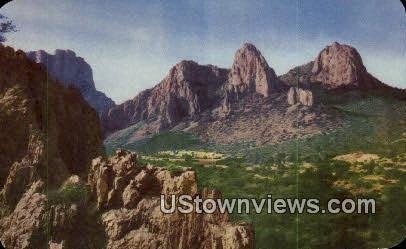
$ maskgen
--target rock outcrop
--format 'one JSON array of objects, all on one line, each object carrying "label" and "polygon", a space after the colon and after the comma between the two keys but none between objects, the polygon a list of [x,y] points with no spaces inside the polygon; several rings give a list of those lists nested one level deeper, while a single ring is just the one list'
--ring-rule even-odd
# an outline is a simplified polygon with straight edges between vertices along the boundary
[{"label": "rock outcrop", "polygon": [[277,77],[273,69],[269,67],[269,66],[265,59],[257,48],[253,45],[249,43],[245,43],[236,53],[234,57],[234,61],[231,69],[228,81],[233,90],[239,92],[247,92],[245,91],[255,92],[267,98],[271,92],[281,88],[281,83]]},{"label": "rock outcrop", "polygon": [[97,90],[94,83],[92,69],[88,63],[82,58],[77,56],[74,51],[57,49],[54,54],[49,54],[43,50],[27,52],[27,56],[35,62],[43,64],[47,69],[50,75],[67,87],[71,86],[78,89],[87,102],[100,114],[106,112],[116,104],[103,93]]},{"label": "rock outcrop", "polygon": [[335,90],[339,89],[344,90],[377,90],[383,92],[391,92],[392,94],[398,91],[384,84],[367,72],[367,70],[363,64],[361,56],[355,48],[351,46],[335,42],[322,50],[317,56],[315,60],[300,66],[294,68],[285,74],[280,76],[279,79],[288,85],[303,88],[312,88],[320,86],[324,89],[329,90]]},{"label": "rock outcrop", "polygon": [[47,184],[45,188],[58,187],[71,173],[80,174],[86,174],[88,166],[93,158],[104,154],[102,132],[97,114],[81,96],[77,90],[71,88],[67,89],[53,80],[49,80],[46,71],[42,66],[31,61],[23,51],[15,51],[11,48],[0,46],[0,108],[0,138],[2,142],[0,146],[0,203],[1,210],[13,210],[23,195],[31,186],[34,182],[41,181]]},{"label": "rock outcrop", "polygon": [[305,106],[312,106],[313,104],[313,95],[311,91],[296,87],[291,87],[288,92],[287,95],[287,100],[289,105],[294,105],[298,103]]},{"label": "rock outcrop", "polygon": [[166,77],[154,88],[143,91],[133,99],[111,109],[107,114],[102,117],[102,122],[107,133],[124,128],[141,121],[152,122],[152,132],[156,132],[174,125],[181,120],[194,117],[203,111],[215,105],[219,100],[219,95],[218,91],[227,78],[228,70],[219,68],[211,65],[200,65],[192,61],[182,61],[171,69]]},{"label": "rock outcrop", "polygon": [[319,53],[314,62],[312,71],[311,81],[319,82],[324,86],[330,89],[343,88],[341,87],[350,88],[361,88],[366,89],[375,87],[377,84],[377,80],[370,75],[363,64],[361,56],[356,49],[348,45],[344,45],[334,42],[333,44],[328,46]]},{"label": "rock outcrop", "polygon": [[44,182],[38,181],[33,183],[30,188],[19,201],[13,213],[5,218],[0,220],[0,229],[1,237],[6,248],[16,249],[19,248],[23,249],[46,248],[46,234],[44,230],[47,222],[46,213],[46,195],[42,193],[44,190]]},{"label": "rock outcrop", "polygon": [[190,214],[182,214],[177,212],[173,214],[164,214],[160,209],[160,195],[174,194],[178,196],[184,194],[194,196],[199,194],[203,197],[220,198],[220,194],[215,191],[204,190],[200,192],[197,187],[196,173],[190,169],[185,169],[180,172],[173,173],[162,168],[150,166],[141,167],[138,162],[136,154],[124,151],[118,151],[115,156],[107,160],[100,158],[94,159],[89,176],[89,183],[91,190],[97,201],[99,209],[105,211],[102,215],[102,220],[107,236],[107,248],[113,249],[140,248],[211,248],[254,248],[254,239],[252,227],[246,224],[240,224],[234,225],[230,223],[227,214],[216,213],[210,214],[199,214],[194,212]]},{"label": "rock outcrop", "polygon": [[[58,188],[71,173],[86,175],[89,166],[93,158],[104,154],[101,126],[96,112],[82,97],[78,90],[64,87],[54,80],[50,80],[44,67],[31,61],[23,51],[15,51],[11,48],[0,46],[0,112],[0,137],[1,141],[0,150],[0,236],[7,248],[17,249],[34,249],[47,247],[47,235],[51,226],[49,218],[52,213],[48,208],[48,198],[45,191]],[[58,217],[63,217],[60,207],[53,214]],[[69,230],[65,223],[60,223],[60,230]]]},{"label": "rock outcrop", "polygon": [[[199,213],[182,214],[178,212],[171,214],[166,214],[161,211],[160,194],[175,195],[187,194],[192,196],[199,195],[203,198],[222,198],[218,191],[198,190],[196,172],[186,168],[178,172],[171,172],[162,168],[156,167],[150,165],[142,166],[138,162],[136,154],[125,151],[118,151],[115,156],[107,160],[101,157],[94,159],[88,178],[89,193],[86,186],[78,176],[73,176],[64,182],[59,190],[46,190],[46,185],[40,180],[33,182],[11,213],[0,219],[0,235],[7,248],[16,249],[35,249],[39,248],[64,249],[89,248],[93,249],[106,248],[112,249],[155,248],[175,249],[180,248],[213,249],[211,248],[248,249],[254,248],[254,234],[252,226],[246,223],[232,224],[229,220],[228,215],[217,212],[211,214]],[[98,210],[93,209],[95,203]]]},{"label": "rock outcrop", "polygon": [[30,188],[19,201],[14,210],[7,216],[0,220],[0,234],[5,244],[6,248],[17,249],[36,249],[40,248],[59,249],[90,248],[94,249],[105,248],[104,230],[97,222],[98,216],[92,213],[91,205],[84,199],[69,200],[68,197],[72,198],[74,192],[77,196],[79,190],[86,190],[82,182],[72,182],[62,187],[57,191],[46,189],[46,184],[42,181],[37,181],[32,184]]}]

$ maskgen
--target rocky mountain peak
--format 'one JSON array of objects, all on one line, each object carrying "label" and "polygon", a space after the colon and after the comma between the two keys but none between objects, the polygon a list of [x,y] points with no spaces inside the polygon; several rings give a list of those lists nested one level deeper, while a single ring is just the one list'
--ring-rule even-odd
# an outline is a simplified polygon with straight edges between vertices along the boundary
[{"label": "rocky mountain peak", "polygon": [[224,84],[227,80],[229,70],[210,65],[202,65],[190,60],[183,60],[171,68],[165,78],[159,84],[152,88],[142,92],[133,99],[111,109],[106,115],[102,116],[102,122],[107,133],[124,128],[141,121],[154,121],[150,132],[154,133],[162,129],[172,127],[182,120],[193,118],[202,112],[218,103],[220,99],[218,91]]},{"label": "rocky mountain peak", "polygon": [[27,53],[28,57],[37,63],[44,64],[51,76],[52,76],[58,80],[66,86],[72,85],[73,86],[82,92],[88,91],[95,90],[95,85],[93,79],[92,70],[89,64],[85,62],[83,58],[77,56],[72,50],[68,50],[56,49],[54,54],[50,54],[42,50],[36,51],[32,51]]},{"label": "rocky mountain peak", "polygon": [[259,50],[251,43],[244,43],[240,49],[239,48],[240,52],[245,53],[252,53],[257,55],[258,56],[262,56]]},{"label": "rocky mountain peak", "polygon": [[78,57],[74,51],[70,50],[56,49],[54,54],[50,54],[43,50],[33,51],[27,53],[27,56],[33,61],[44,65],[50,75],[61,83],[66,87],[73,87],[78,89],[87,102],[96,110],[100,113],[105,112],[116,104],[103,93],[96,90],[95,84],[93,78],[92,68],[90,66],[82,57]]},{"label": "rocky mountain peak", "polygon": [[267,62],[260,52],[253,44],[249,43],[245,43],[241,48],[237,50],[234,57],[234,61],[232,67],[229,77],[229,82],[232,86],[236,87],[239,92],[243,92],[249,90],[254,91],[266,97],[270,94],[270,92],[278,87],[279,81],[273,69],[269,66]]},{"label": "rocky mountain peak", "polygon": [[165,79],[168,81],[175,82],[180,82],[180,81],[192,79],[194,77],[194,73],[198,70],[199,66],[199,64],[194,61],[190,60],[182,60],[182,61],[178,63],[170,69],[168,75]]},{"label": "rocky mountain peak", "polygon": [[194,61],[190,60],[182,60],[170,69],[168,74],[163,81],[173,81],[177,82],[188,81],[193,82],[198,81],[202,84],[211,84],[214,82],[218,85],[225,82],[225,76],[228,72],[228,69],[224,69],[211,65],[201,65]]},{"label": "rocky mountain peak", "polygon": [[312,80],[320,82],[330,88],[334,88],[346,86],[358,87],[362,87],[369,83],[367,81],[368,74],[364,65],[363,64],[361,56],[355,48],[348,45],[340,44],[338,42],[334,42],[321,51],[315,60],[312,70]]}]

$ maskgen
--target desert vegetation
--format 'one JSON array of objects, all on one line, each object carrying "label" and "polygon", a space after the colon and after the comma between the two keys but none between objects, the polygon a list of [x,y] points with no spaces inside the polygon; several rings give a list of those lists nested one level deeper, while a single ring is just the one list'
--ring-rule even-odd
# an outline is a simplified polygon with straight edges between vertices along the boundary
[{"label": "desert vegetation", "polygon": [[[298,239],[301,248],[361,248],[388,247],[401,240],[404,234],[406,221],[403,214],[406,190],[402,184],[406,179],[406,135],[405,130],[406,110],[401,101],[383,96],[362,96],[352,93],[351,96],[336,97],[327,95],[324,101],[346,115],[348,121],[344,127],[331,132],[302,139],[298,139],[261,147],[243,144],[225,145],[203,142],[191,134],[175,132],[157,135],[142,144],[129,144],[127,149],[139,151],[142,164],[153,164],[168,168],[173,172],[179,171],[182,167],[191,167],[196,170],[200,187],[214,188],[222,191],[225,198],[265,198],[268,193],[277,198],[319,198],[322,204],[333,198],[374,198],[378,201],[376,214],[286,214],[280,215],[258,214],[232,214],[233,221],[248,221],[253,223],[255,228],[257,248],[277,247],[283,243],[288,248],[294,248]],[[176,149],[168,150],[167,144],[171,145]],[[210,162],[202,161],[202,158],[211,158]]]}]

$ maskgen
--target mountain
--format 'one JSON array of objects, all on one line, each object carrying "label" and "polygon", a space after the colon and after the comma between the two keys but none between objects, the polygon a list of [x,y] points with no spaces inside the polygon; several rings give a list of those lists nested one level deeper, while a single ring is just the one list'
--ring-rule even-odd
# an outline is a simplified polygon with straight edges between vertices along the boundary
[{"label": "mountain", "polygon": [[314,61],[309,62],[301,66],[295,67],[285,74],[280,76],[279,79],[290,86],[299,86],[307,88],[316,86],[320,86],[325,89],[332,90],[346,89],[349,90],[386,90],[390,91],[395,89],[388,86],[377,79],[368,72],[363,63],[361,56],[354,47],[336,42],[333,42],[332,44],[325,47],[317,56]]},{"label": "mountain", "polygon": [[224,99],[233,99],[241,95],[256,94],[267,97],[272,93],[284,88],[284,84],[278,79],[273,69],[269,67],[265,59],[254,45],[246,43],[235,53],[234,61],[231,70],[219,68],[211,65],[200,65],[192,61],[181,61],[170,70],[168,74],[156,87],[143,91],[133,99],[111,109],[102,119],[106,132],[110,133],[125,128],[142,121],[150,124],[147,133],[154,133],[174,127],[183,120],[196,118],[204,111],[218,107]]},{"label": "mountain", "polygon": [[133,99],[126,102],[111,109],[102,118],[105,130],[111,132],[124,128],[142,121],[150,124],[148,132],[155,133],[167,128],[171,128],[183,119],[196,117],[203,111],[209,108],[213,108],[219,101],[222,87],[227,79],[228,70],[219,68],[211,65],[200,65],[192,61],[181,61],[171,69],[166,77],[157,85],[154,88],[143,91]]},{"label": "mountain", "polygon": [[376,87],[379,84],[375,78],[369,74],[363,64],[361,56],[356,49],[350,46],[341,44],[334,42],[333,44],[328,46],[320,52],[314,61],[313,67],[311,73],[312,73],[311,80],[317,82],[321,82],[321,84],[331,89],[343,87],[368,89]]},{"label": "mountain", "polygon": [[[377,210],[372,223],[370,214],[355,213],[342,216],[328,214],[300,215],[300,224],[305,224],[310,229],[302,229],[299,237],[294,228],[297,223],[297,214],[272,215],[266,214],[235,214],[235,219],[241,221],[252,220],[255,230],[255,247],[262,248],[295,248],[299,239],[301,248],[363,248],[390,247],[403,238],[402,225],[397,222],[389,222],[404,217],[404,208],[398,205],[400,197],[406,196],[401,183],[405,181],[406,163],[406,91],[392,88],[373,77],[364,66],[361,57],[354,47],[333,43],[322,50],[314,60],[293,69],[275,79],[269,65],[252,45],[244,45],[236,54],[236,58],[224,81],[213,96],[211,105],[192,116],[187,115],[161,130],[150,129],[151,121],[145,118],[136,119],[125,128],[112,133],[104,140],[108,153],[119,147],[142,153],[139,160],[173,170],[180,166],[193,167],[199,174],[199,184],[221,190],[225,197],[246,196],[262,198],[272,191],[272,196],[317,196],[323,204],[334,198],[374,198],[377,202]],[[129,117],[138,116],[138,110],[147,110],[146,105],[139,101],[136,109]],[[149,99],[148,91],[135,99]],[[326,232],[322,238],[319,233],[321,228]],[[132,227],[135,235],[140,230]],[[125,112],[119,111],[127,121]]]},{"label": "mountain", "polygon": [[[142,164],[136,154],[125,151],[118,151],[114,157],[106,159],[103,145],[103,133],[97,112],[86,102],[78,89],[64,86],[56,80],[50,78],[44,66],[34,62],[21,50],[15,51],[11,48],[0,45],[0,126],[0,173],[0,237],[6,248],[14,249],[61,248],[67,249],[80,248],[196,248],[208,249],[215,245],[224,248],[235,248],[250,249],[254,248],[254,237],[252,225],[246,223],[232,224],[227,214],[216,213],[210,214],[181,214],[177,212],[173,214],[165,214],[160,211],[160,195],[183,194],[206,197],[221,198],[221,192],[198,188],[196,172],[189,168],[173,171],[150,165]],[[186,82],[179,91],[185,93],[185,97],[194,95]],[[196,69],[213,71],[213,78],[218,70],[213,67],[204,68],[196,67]],[[175,72],[170,78],[180,76],[186,79],[191,76],[186,74],[181,75],[182,65],[179,74]],[[204,106],[203,100],[196,99],[194,110],[198,111],[199,103]],[[199,84],[198,80],[189,84]],[[206,89],[210,93],[214,89],[210,88]],[[217,87],[214,79],[213,88]]]},{"label": "mountain", "polygon": [[82,58],[77,56],[74,51],[57,49],[54,54],[49,54],[43,50],[27,52],[27,56],[35,62],[43,64],[47,69],[50,75],[67,87],[71,86],[79,90],[82,95],[87,102],[100,114],[104,113],[115,105],[115,103],[103,93],[97,90],[94,83],[92,69],[88,63]]},{"label": "mountain", "polygon": [[236,51],[231,69],[221,69],[211,65],[202,66],[190,61],[182,61],[172,68],[166,77],[154,88],[143,91],[133,99],[111,109],[101,119],[108,136],[106,143],[126,145],[147,139],[166,131],[183,131],[192,133],[205,141],[223,144],[230,144],[238,142],[253,142],[258,145],[279,142],[297,137],[308,136],[335,129],[345,124],[345,119],[331,106],[321,104],[320,95],[315,92],[322,91],[328,94],[336,90],[393,90],[368,73],[357,50],[349,45],[343,45],[335,42],[322,50],[313,61],[293,69],[284,75],[278,77],[257,48],[252,44],[246,43]]},{"label": "mountain", "polygon": [[229,75],[228,84],[234,91],[241,92],[249,91],[257,93],[265,97],[267,97],[274,91],[283,87],[283,86],[277,77],[273,69],[269,67],[269,66],[265,59],[257,48],[253,44],[245,43],[235,54],[233,64]]}]

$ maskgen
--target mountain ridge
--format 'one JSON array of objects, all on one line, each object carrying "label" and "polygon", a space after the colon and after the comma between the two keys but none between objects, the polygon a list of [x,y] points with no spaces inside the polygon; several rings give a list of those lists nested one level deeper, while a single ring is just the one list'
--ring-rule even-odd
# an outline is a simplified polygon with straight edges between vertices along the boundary
[{"label": "mountain ridge", "polygon": [[[330,110],[324,110],[318,105],[317,94],[311,92],[320,88],[326,92],[356,90],[367,91],[391,91],[395,89],[381,82],[368,73],[357,50],[351,46],[335,42],[325,48],[316,56],[315,60],[301,66],[296,67],[285,74],[278,77],[257,48],[253,44],[245,43],[236,51],[231,69],[220,69],[211,65],[200,65],[195,62],[183,61],[175,65],[158,85],[142,92],[133,99],[116,106],[102,116],[102,121],[107,135],[134,125],[142,128],[135,130],[132,141],[150,136],[165,131],[181,128],[197,133],[199,137],[221,142],[232,142],[239,138],[246,139],[250,136],[257,137],[252,131],[242,137],[237,134],[246,133],[247,127],[242,126],[238,128],[233,126],[237,123],[249,122],[250,118],[257,120],[266,118],[275,119],[287,119],[289,124],[294,122],[289,106],[301,105],[305,116],[310,115],[307,119],[310,127],[315,124],[318,128],[313,132],[320,132],[323,125],[317,125],[316,122],[331,123],[332,119],[328,118]],[[226,131],[225,127],[221,128],[215,124],[216,120],[233,128],[236,134],[217,140],[222,136],[216,129]],[[205,73],[213,76],[212,81],[198,75],[196,68],[205,68]],[[257,123],[259,129],[266,134],[265,129],[270,129],[272,125],[268,123],[268,128]],[[254,114],[255,110],[262,110],[265,114],[261,116]],[[230,121],[232,116],[239,116],[233,123]],[[216,68],[221,74],[216,76]],[[272,111],[273,107],[279,110],[278,112]],[[213,82],[215,87],[209,90]],[[196,81],[200,84],[189,84]],[[284,129],[280,129],[281,137]],[[259,137],[258,140],[266,140]]]}]

